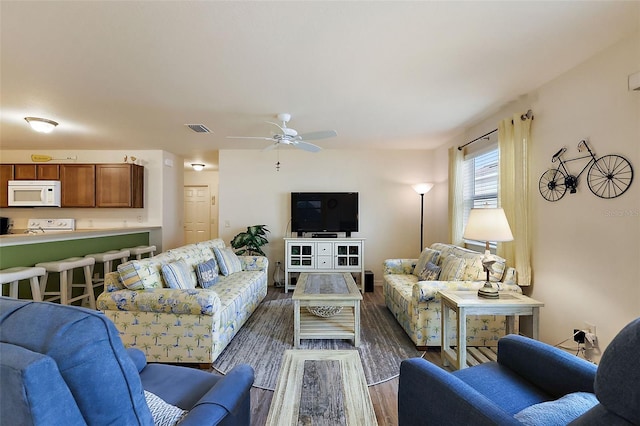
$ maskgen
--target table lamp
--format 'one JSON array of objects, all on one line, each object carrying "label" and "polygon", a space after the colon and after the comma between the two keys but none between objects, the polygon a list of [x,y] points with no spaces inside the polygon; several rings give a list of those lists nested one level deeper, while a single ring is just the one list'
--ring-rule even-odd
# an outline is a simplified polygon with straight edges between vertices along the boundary
[{"label": "table lamp", "polygon": [[486,271],[486,281],[484,285],[478,292],[478,297],[489,298],[498,298],[498,290],[494,288],[490,281],[490,274],[493,264],[497,260],[490,254],[489,247],[489,241],[499,242],[512,241],[513,237],[505,214],[503,208],[478,208],[471,209],[463,238],[471,240],[485,241],[485,253],[482,261],[484,270]]}]

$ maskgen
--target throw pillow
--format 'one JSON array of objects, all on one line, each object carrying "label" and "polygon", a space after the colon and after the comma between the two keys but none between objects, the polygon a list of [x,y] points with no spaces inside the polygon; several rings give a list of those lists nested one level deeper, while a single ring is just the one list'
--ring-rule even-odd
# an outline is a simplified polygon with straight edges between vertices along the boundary
[{"label": "throw pillow", "polygon": [[414,269],[413,274],[419,277],[422,272],[426,266],[430,262],[435,265],[438,263],[438,259],[441,253],[440,251],[431,249],[426,247],[422,252]]},{"label": "throw pillow", "polygon": [[428,262],[418,277],[420,281],[431,281],[438,280],[441,270],[441,268],[431,262]]},{"label": "throw pillow", "polygon": [[151,392],[146,390],[144,391],[147,404],[151,412],[154,422],[154,426],[174,426],[189,412],[180,408],[167,403],[167,402]]},{"label": "throw pillow", "polygon": [[222,249],[218,248],[214,248],[214,251],[219,268],[220,272],[223,276],[227,276],[233,274],[233,273],[242,271],[242,265],[237,255],[233,251],[230,247],[226,247]]},{"label": "throw pillow", "polygon": [[189,266],[187,264],[183,259],[162,265],[162,275],[169,288],[178,289],[191,289],[195,288],[195,283],[193,283],[190,274]]},{"label": "throw pillow", "polygon": [[451,255],[447,255],[443,260],[441,265],[440,280],[443,281],[460,281],[464,272],[466,264],[464,259]]},{"label": "throw pillow", "polygon": [[205,262],[197,265],[196,268],[196,272],[198,283],[202,288],[208,288],[215,284],[219,280],[218,271],[218,267],[217,263],[215,259],[211,258]]},{"label": "throw pillow", "polygon": [[567,425],[599,403],[595,395],[591,393],[581,392],[577,392],[568,394],[556,400],[546,402],[533,405],[526,408],[513,416],[523,424],[532,426],[543,425]]}]

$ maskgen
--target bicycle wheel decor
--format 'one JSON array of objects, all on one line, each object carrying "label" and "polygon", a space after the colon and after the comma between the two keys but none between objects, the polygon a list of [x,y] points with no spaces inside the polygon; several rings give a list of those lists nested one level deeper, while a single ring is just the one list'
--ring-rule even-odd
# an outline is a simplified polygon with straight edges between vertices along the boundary
[{"label": "bicycle wheel decor", "polygon": [[628,190],[633,180],[633,169],[629,161],[618,155],[605,155],[596,160],[590,168],[587,175],[587,183],[589,188],[593,194],[601,198],[608,199],[618,197]]},{"label": "bicycle wheel decor", "polygon": [[541,194],[546,200],[554,202],[560,200],[565,195],[567,188],[565,182],[566,176],[560,169],[549,169],[543,173],[539,181],[539,190]]}]

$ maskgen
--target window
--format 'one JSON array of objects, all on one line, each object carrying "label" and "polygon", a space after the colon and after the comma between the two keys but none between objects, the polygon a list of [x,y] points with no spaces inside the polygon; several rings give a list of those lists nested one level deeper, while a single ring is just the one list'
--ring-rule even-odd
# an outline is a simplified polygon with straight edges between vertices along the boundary
[{"label": "window", "polygon": [[[463,168],[463,198],[464,202],[463,223],[463,231],[466,227],[469,213],[472,208],[492,207],[494,208],[498,206],[498,185],[499,169],[498,165],[499,155],[499,150],[496,144],[487,150],[471,154],[465,157]],[[480,243],[484,246],[484,241]]]}]

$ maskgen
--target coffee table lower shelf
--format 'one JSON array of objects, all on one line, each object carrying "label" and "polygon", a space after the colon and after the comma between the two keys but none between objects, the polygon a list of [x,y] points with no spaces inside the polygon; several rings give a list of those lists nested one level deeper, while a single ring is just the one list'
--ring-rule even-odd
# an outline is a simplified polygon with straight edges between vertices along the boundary
[{"label": "coffee table lower shelf", "polygon": [[304,307],[300,309],[300,328],[299,339],[354,339],[355,333],[355,316],[352,307],[344,307],[340,313],[330,317],[320,317],[310,313]]}]

